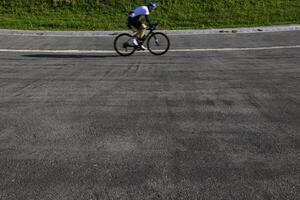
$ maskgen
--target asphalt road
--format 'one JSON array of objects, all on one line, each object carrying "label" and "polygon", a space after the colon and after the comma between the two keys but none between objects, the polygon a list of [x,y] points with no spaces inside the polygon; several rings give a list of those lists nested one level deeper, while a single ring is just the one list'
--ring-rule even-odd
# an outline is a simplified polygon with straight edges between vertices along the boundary
[{"label": "asphalt road", "polygon": [[[147,53],[137,53],[130,57],[120,57],[113,53],[91,54],[87,53],[19,52],[0,51],[0,200],[112,200],[116,199],[141,200],[178,199],[229,200],[296,200],[300,198],[300,48],[294,45],[300,45],[300,31],[240,34],[171,35],[172,49],[222,49],[205,51],[184,51],[170,52],[163,56],[157,57]],[[69,50],[112,50],[113,37],[60,37],[0,35],[0,49]],[[254,49],[260,47],[283,47],[278,49]],[[236,48],[235,50],[221,50],[225,48]],[[254,48],[246,50],[237,48]]]}]

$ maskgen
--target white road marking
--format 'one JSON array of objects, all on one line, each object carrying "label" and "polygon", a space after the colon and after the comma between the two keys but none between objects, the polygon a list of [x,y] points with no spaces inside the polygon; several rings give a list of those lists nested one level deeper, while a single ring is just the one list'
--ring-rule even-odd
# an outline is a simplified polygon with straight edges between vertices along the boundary
[{"label": "white road marking", "polygon": [[[279,46],[263,47],[259,47],[231,48],[211,48],[197,49],[199,48],[191,49],[171,49],[168,51],[173,52],[207,52],[216,51],[220,52],[225,51],[242,51],[261,50],[266,50],[283,49],[287,49],[300,48],[300,45],[293,45],[291,46]],[[54,50],[48,49],[50,50],[28,49],[0,49],[0,52],[14,52],[19,53],[17,52],[24,53],[78,53],[82,54],[99,53],[115,53],[115,51],[111,50]],[[145,52],[147,52],[148,51],[143,51]],[[138,51],[141,52],[143,52],[142,51]]]},{"label": "white road marking", "polygon": [[115,51],[109,50],[50,50],[52,49],[47,50],[29,49],[0,49],[0,52],[11,52],[32,53],[81,53],[85,54],[94,53],[115,53]]},{"label": "white road marking", "polygon": [[194,52],[192,51],[199,52],[216,51],[241,51],[258,50],[264,50],[281,49],[287,49],[296,48],[300,48],[300,45],[295,45],[291,46],[281,46],[263,47],[254,47],[230,48],[220,48],[196,49],[172,49],[168,51],[177,52]]}]

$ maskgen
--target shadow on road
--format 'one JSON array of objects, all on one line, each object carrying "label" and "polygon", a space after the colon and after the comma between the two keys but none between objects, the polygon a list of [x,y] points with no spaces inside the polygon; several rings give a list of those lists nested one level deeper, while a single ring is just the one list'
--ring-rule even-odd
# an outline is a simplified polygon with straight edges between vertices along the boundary
[{"label": "shadow on road", "polygon": [[69,58],[75,59],[78,58],[99,58],[116,57],[120,57],[117,55],[85,55],[75,54],[77,55],[73,54],[31,54],[29,55],[22,55],[25,57],[43,58],[56,58],[60,59]]}]

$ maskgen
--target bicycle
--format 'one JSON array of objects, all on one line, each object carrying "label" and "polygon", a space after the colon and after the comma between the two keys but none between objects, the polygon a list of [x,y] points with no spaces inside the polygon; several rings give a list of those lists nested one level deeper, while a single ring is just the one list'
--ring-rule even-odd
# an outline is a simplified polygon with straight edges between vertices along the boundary
[{"label": "bicycle", "polygon": [[139,40],[139,46],[133,44],[133,38],[136,37],[136,34],[122,33],[117,36],[114,41],[114,48],[117,53],[122,56],[128,56],[132,55],[135,51],[141,51],[142,49],[138,47],[146,42],[148,51],[154,55],[162,55],[166,53],[169,49],[170,45],[170,43],[169,39],[167,35],[161,32],[154,32],[157,28],[158,24],[154,24],[149,27],[146,29],[150,31],[144,36],[143,40]]}]

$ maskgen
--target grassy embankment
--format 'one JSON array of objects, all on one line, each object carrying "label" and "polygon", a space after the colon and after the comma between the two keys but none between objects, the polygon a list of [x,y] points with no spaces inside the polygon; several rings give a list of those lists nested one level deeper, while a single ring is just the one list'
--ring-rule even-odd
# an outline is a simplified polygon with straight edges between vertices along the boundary
[{"label": "grassy embankment", "polygon": [[[143,0],[0,0],[0,28],[17,29],[38,29],[61,30],[107,30],[126,29],[126,20],[128,11],[138,5],[143,4]],[[163,29],[190,29],[220,27],[256,26],[265,25],[291,24],[300,23],[300,0],[203,0],[157,0],[158,8],[152,15],[153,21],[158,21]]]}]

